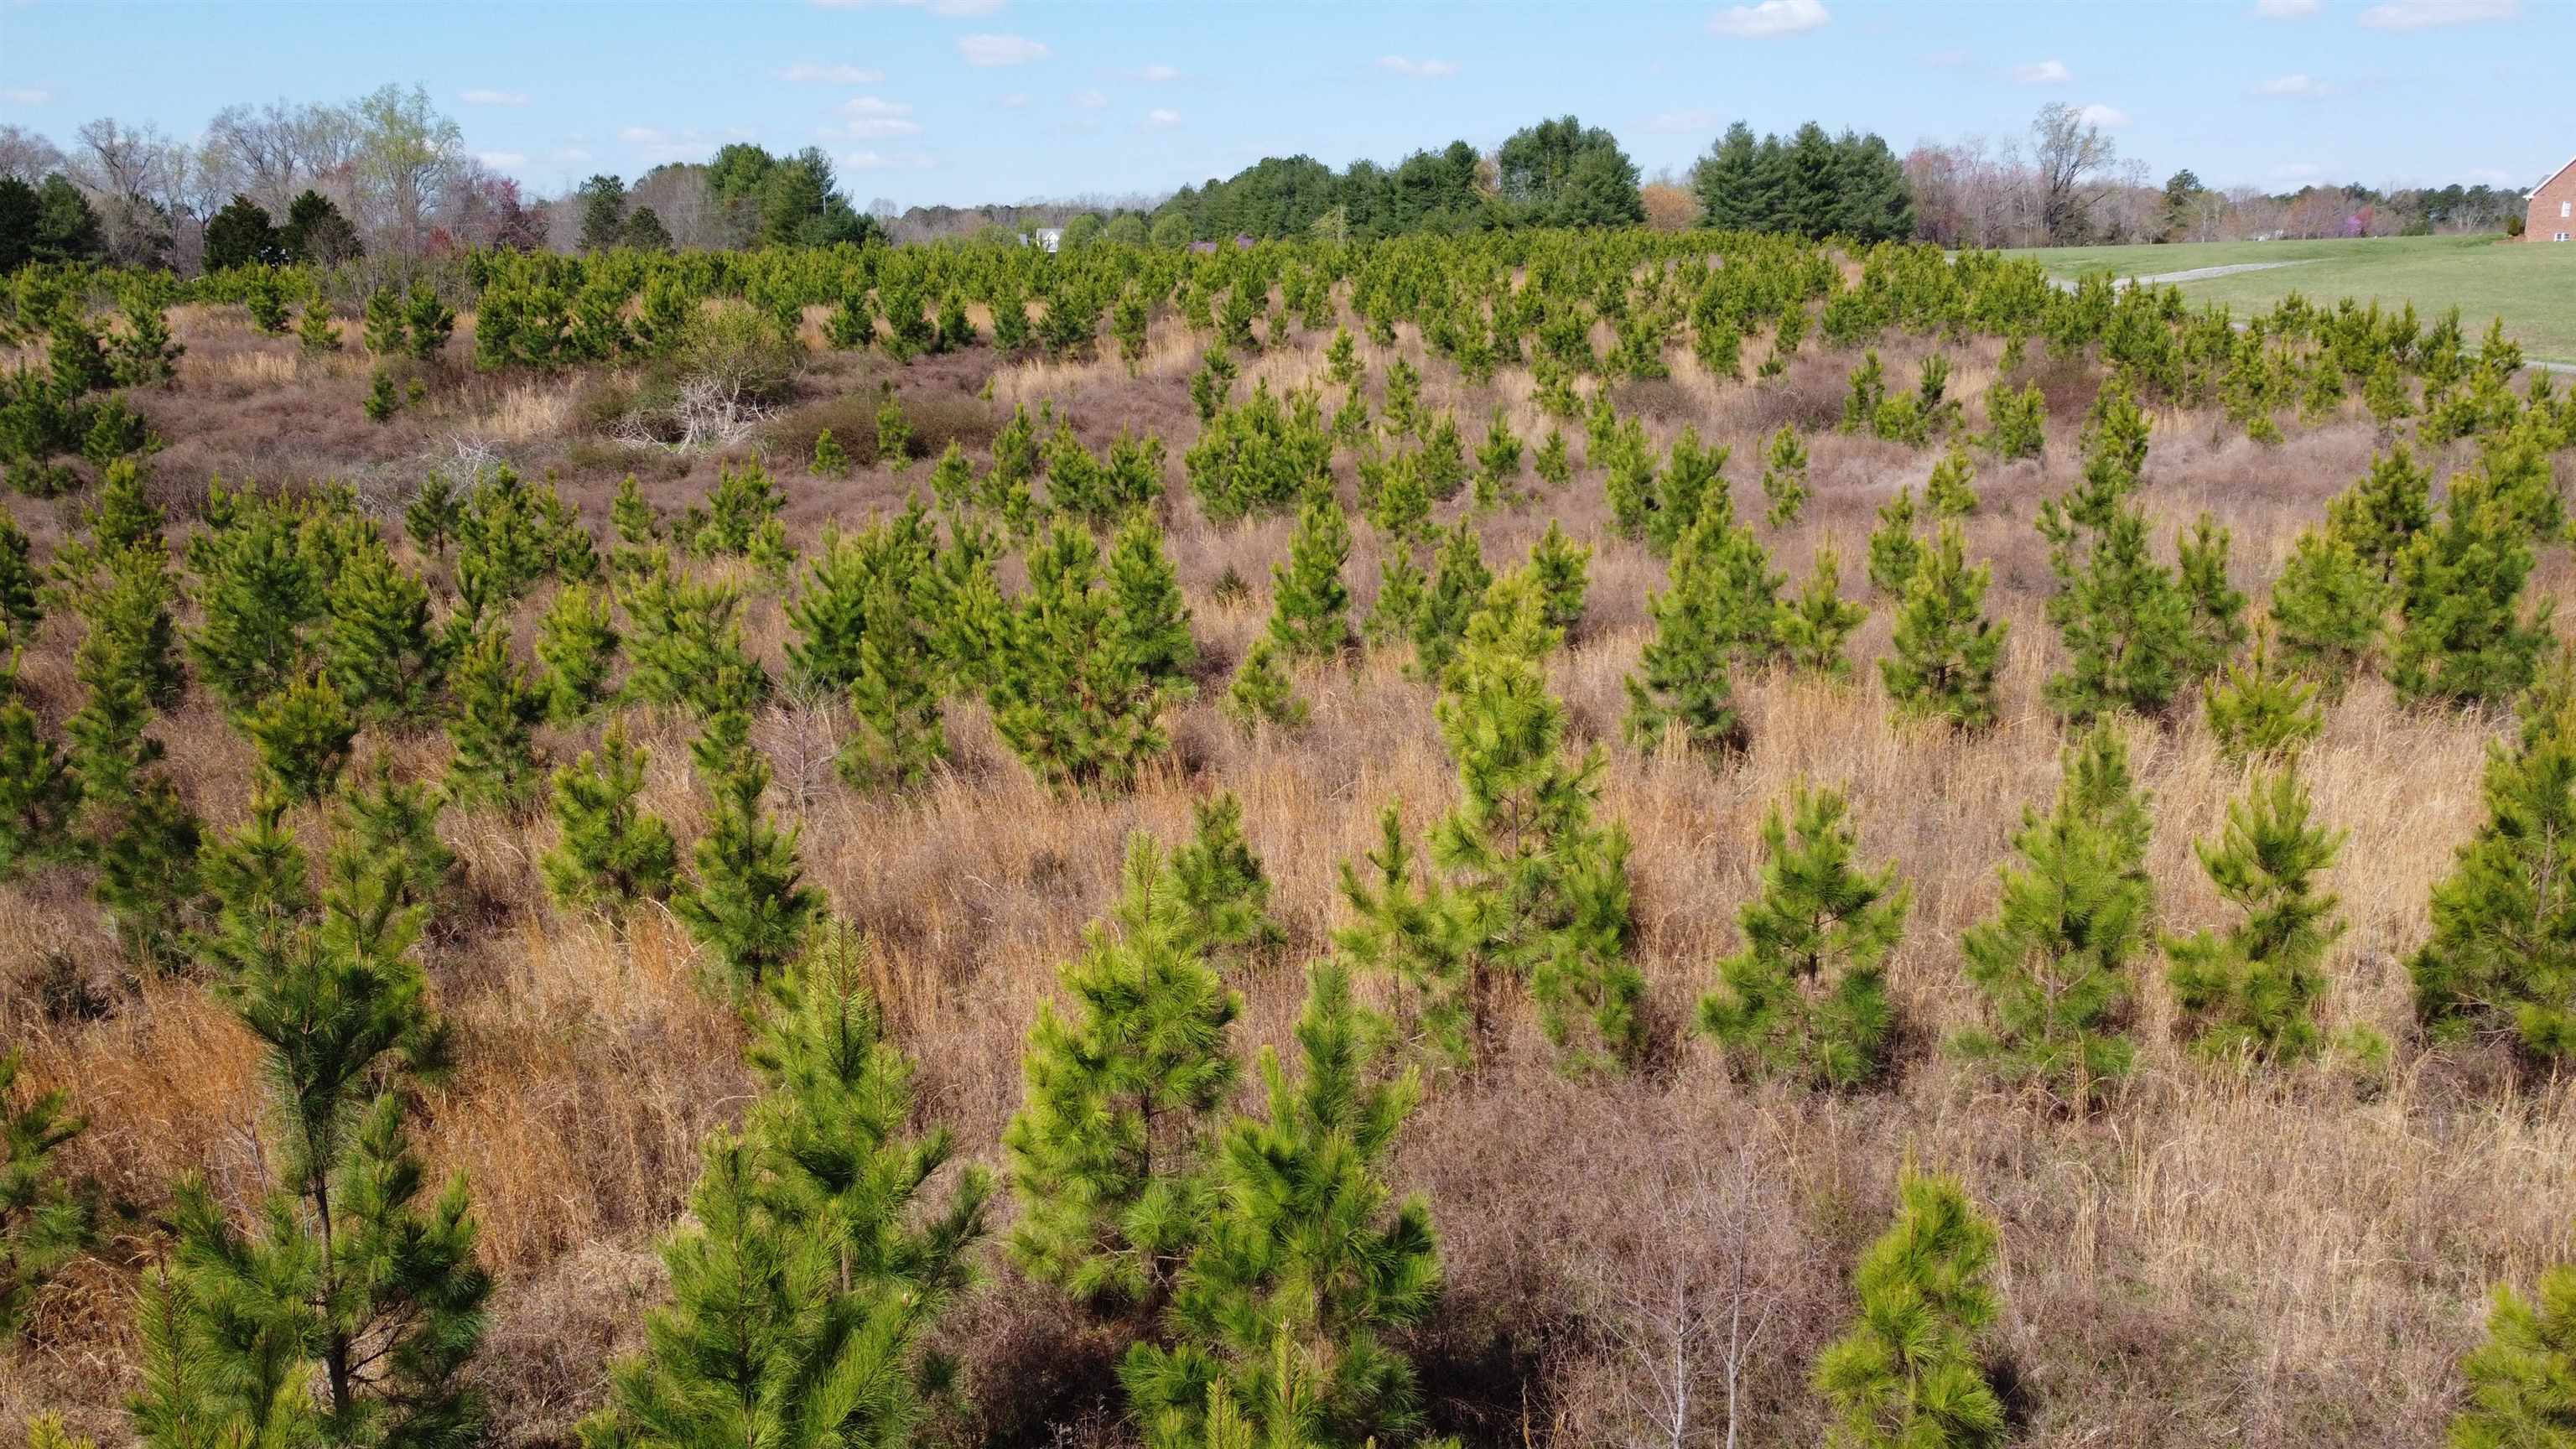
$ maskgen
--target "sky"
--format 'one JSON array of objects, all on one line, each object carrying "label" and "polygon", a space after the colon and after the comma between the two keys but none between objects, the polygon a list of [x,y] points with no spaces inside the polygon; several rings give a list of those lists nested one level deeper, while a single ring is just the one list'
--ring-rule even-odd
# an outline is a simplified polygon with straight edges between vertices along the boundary
[{"label": "sky", "polygon": [[2576,0],[1747,0],[1744,4],[1194,0],[737,0],[720,4],[325,0],[139,4],[113,0],[0,0],[0,118],[68,142],[76,125],[101,114],[190,137],[229,102],[345,100],[388,82],[420,85],[461,125],[467,149],[544,195],[601,171],[626,177],[743,138],[779,151],[822,145],[854,200],[953,204],[1165,192],[1277,155],[1388,161],[1461,137],[1486,148],[1533,120],[1570,113],[1615,132],[1646,174],[1685,168],[1732,119],[1784,133],[1807,119],[1882,134],[1901,152],[1920,141],[2018,137],[2046,102],[2082,107],[2158,179],[2187,166],[2208,183],[2282,190],[2329,179],[2381,186],[2482,182],[2528,189],[2576,154]]}]

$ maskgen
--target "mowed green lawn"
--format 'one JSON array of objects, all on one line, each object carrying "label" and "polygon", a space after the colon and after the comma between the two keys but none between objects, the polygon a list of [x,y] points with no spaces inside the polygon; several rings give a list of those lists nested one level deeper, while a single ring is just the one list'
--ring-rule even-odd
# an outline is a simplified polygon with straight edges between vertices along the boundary
[{"label": "mowed green lawn", "polygon": [[2452,306],[2459,307],[2472,344],[2493,316],[2503,318],[2507,332],[2534,358],[2576,364],[2576,244],[2528,243],[2481,236],[2114,246],[2021,250],[2010,254],[2036,259],[2052,276],[2068,278],[2107,269],[2121,276],[2149,276],[2209,267],[2259,263],[2298,263],[2177,284],[2188,300],[2223,302],[2241,315],[2264,309],[2294,290],[2322,304],[2347,296],[2393,308],[2410,301],[2428,322]]}]

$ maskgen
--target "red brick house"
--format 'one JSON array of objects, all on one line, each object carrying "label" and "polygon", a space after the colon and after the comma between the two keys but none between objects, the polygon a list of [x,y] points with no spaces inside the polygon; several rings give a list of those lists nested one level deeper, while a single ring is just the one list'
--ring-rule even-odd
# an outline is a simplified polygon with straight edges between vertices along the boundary
[{"label": "red brick house", "polygon": [[2576,160],[2572,160],[2528,196],[2525,240],[2567,242],[2576,239]]}]

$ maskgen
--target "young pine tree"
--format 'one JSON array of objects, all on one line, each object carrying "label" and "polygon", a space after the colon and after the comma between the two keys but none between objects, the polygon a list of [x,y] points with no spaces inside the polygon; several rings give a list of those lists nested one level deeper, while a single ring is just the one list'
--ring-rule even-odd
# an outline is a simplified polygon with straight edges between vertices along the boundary
[{"label": "young pine tree", "polygon": [[1738,913],[1745,949],[1719,965],[1717,988],[1699,1001],[1697,1023],[1741,1072],[1789,1076],[1819,1087],[1846,1089],[1864,1084],[1882,1072],[1895,1026],[1895,1010],[1885,991],[1886,959],[1901,939],[1911,894],[1892,863],[1874,874],[1853,865],[1857,844],[1839,791],[1798,788],[1785,814],[1775,805],[1763,825],[1762,895]]},{"label": "young pine tree", "polygon": [[1736,602],[1725,586],[1717,551],[1724,541],[1709,527],[1696,525],[1681,538],[1671,561],[1667,589],[1648,598],[1656,632],[1642,650],[1639,670],[1624,682],[1629,705],[1623,728],[1630,742],[1640,749],[1654,750],[1674,738],[1689,750],[1717,755],[1742,748],[1746,734],[1733,702],[1731,673],[1739,657],[1729,622]]},{"label": "young pine tree", "polygon": [[826,927],[787,981],[750,1054],[764,1086],[739,1135],[721,1128],[707,1141],[687,1227],[663,1244],[671,1301],[648,1315],[645,1350],[612,1368],[607,1406],[581,1426],[584,1449],[629,1449],[674,1444],[893,1445],[913,1443],[955,1370],[927,1345],[942,1313],[973,1280],[971,1252],[984,1231],[989,1179],[970,1168],[941,1201],[929,1185],[954,1152],[945,1131],[910,1137],[913,1064],[887,1040],[864,980],[859,945],[846,927]]},{"label": "young pine tree", "polygon": [[1793,669],[1845,680],[1852,672],[1845,650],[1846,640],[1869,615],[1866,606],[1844,600],[1839,592],[1839,557],[1828,544],[1818,549],[1809,583],[1795,599],[1781,604],[1775,628],[1780,650]]},{"label": "young pine tree", "polygon": [[1149,1449],[1180,1449],[1208,1442],[1212,1419],[1297,1427],[1296,1442],[1324,1445],[1410,1444],[1424,1422],[1415,1371],[1391,1337],[1427,1319],[1437,1305],[1442,1270],[1428,1207],[1419,1197],[1396,1202],[1386,1183],[1387,1159],[1421,1091],[1416,1072],[1387,1081],[1376,1072],[1369,1024],[1353,1001],[1345,968],[1327,957],[1310,968],[1307,1005],[1295,1031],[1304,1073],[1293,1080],[1272,1050],[1260,1060],[1268,1115],[1232,1123],[1213,1162],[1212,1210],[1166,1315],[1173,1343],[1136,1343],[1121,1364],[1120,1377]]},{"label": "young pine tree", "polygon": [[2486,1340],[2463,1363],[2469,1399],[2449,1423],[2448,1443],[2452,1449],[2554,1449],[2576,1438],[2576,1413],[2571,1413],[2568,1385],[2576,1379],[2576,1266],[2559,1264],[2542,1272],[2533,1302],[2526,1300],[2501,1283],[2494,1290]]},{"label": "young pine tree", "polygon": [[848,692],[858,730],[842,749],[837,765],[845,780],[863,787],[916,788],[927,783],[935,766],[947,757],[939,652],[911,590],[899,588],[891,577],[874,579],[863,601],[858,673]]},{"label": "young pine tree", "polygon": [[458,802],[513,811],[527,803],[543,778],[534,746],[534,729],[544,714],[545,700],[511,652],[507,631],[494,628],[478,631],[466,645],[450,679],[455,709],[447,727],[453,751],[448,771],[446,792]]},{"label": "young pine tree", "polygon": [[718,801],[707,833],[694,848],[695,879],[674,893],[671,907],[695,940],[710,954],[738,1001],[747,1000],[795,958],[822,903],[818,893],[804,884],[796,830],[779,831],[760,808],[771,778],[769,762],[754,750],[737,751],[712,784]]},{"label": "young pine tree", "polygon": [[999,673],[987,691],[997,729],[1034,775],[1056,791],[1125,790],[1169,746],[1160,718],[1174,690],[1145,671],[1114,591],[1101,587],[1099,550],[1088,531],[1063,524],[1029,557],[1030,589],[1010,613]]},{"label": "young pine tree", "polygon": [[2154,906],[2153,886],[2143,863],[2150,825],[2147,798],[2129,782],[2125,741],[2106,721],[2068,749],[2056,804],[2046,816],[2027,808],[2014,842],[2020,863],[2001,867],[2002,897],[1996,916],[1972,927],[1962,936],[1963,974],[1986,998],[1989,1025],[1954,1036],[1951,1048],[2009,1084],[2034,1088],[2065,1110],[2085,1112],[2130,1068],[2134,1049],[2124,1033],[2134,992],[2130,964],[2149,950]]},{"label": "young pine tree", "polygon": [[2454,476],[2441,523],[2409,539],[2396,560],[2395,584],[2399,622],[2388,657],[2389,679],[2403,699],[2471,705],[2509,700],[2530,685],[2548,636],[2554,600],[2526,606],[2525,593],[2535,555],[2509,505],[2485,489],[2483,475],[2471,472]]},{"label": "young pine tree", "polygon": [[2195,852],[2217,892],[2246,915],[2223,936],[2207,930],[2169,943],[2170,978],[2182,1016],[2181,1029],[2196,1049],[2214,1057],[2243,1056],[2270,1063],[2293,1063],[2315,1052],[2322,1038],[2314,1016],[2328,985],[2319,964],[2344,927],[2335,917],[2337,897],[2317,891],[2313,877],[2330,867],[2346,836],[2311,824],[2312,804],[2293,767],[2251,783],[2244,798],[2230,802],[2224,834],[2218,842],[2195,842]]},{"label": "young pine tree", "polygon": [[2086,435],[2084,479],[2065,496],[2043,502],[2037,526],[2051,547],[2051,567],[2061,586],[2047,604],[2048,617],[2060,630],[2069,665],[2047,682],[2046,694],[2060,712],[2078,724],[2102,713],[2124,709],[2151,716],[2161,714],[2195,672],[2195,599],[2150,553],[2146,517],[2134,500],[2148,445],[2148,419],[2117,383],[2102,393]]},{"label": "young pine tree", "polygon": [[1869,576],[1875,588],[1902,599],[1923,556],[1923,546],[1915,531],[1917,511],[1912,485],[1901,487],[1896,497],[1878,510],[1879,525],[1869,538]]},{"label": "young pine tree", "polygon": [[1551,518],[1547,531],[1532,545],[1527,565],[1542,594],[1546,624],[1571,638],[1580,624],[1589,587],[1588,566],[1594,551],[1590,545],[1575,544],[1564,532],[1558,520]]},{"label": "young pine tree", "polygon": [[277,692],[241,720],[241,727],[256,749],[262,776],[294,799],[306,803],[317,801],[335,788],[359,728],[359,720],[327,676],[316,673]]},{"label": "young pine tree", "polygon": [[2483,787],[2487,819],[2457,855],[2450,874],[2432,890],[2432,934],[2409,962],[2417,1013],[2433,1041],[2501,1040],[2544,1068],[2576,1055],[2576,906],[2576,661],[2563,655],[2521,702],[2517,738],[2490,746]]},{"label": "young pine tree", "polygon": [[1762,487],[1768,506],[1767,519],[1774,529],[1784,528],[1797,522],[1809,495],[1808,478],[1809,459],[1807,451],[1791,425],[1783,424],[1772,437],[1765,451]]},{"label": "young pine tree", "polygon": [[96,1240],[97,1205],[66,1178],[54,1155],[86,1129],[83,1120],[68,1113],[69,1095],[60,1089],[21,1097],[16,1085],[24,1061],[16,1051],[0,1054],[0,1346],[14,1346],[37,1296],[56,1273]]},{"label": "young pine tree", "polygon": [[540,621],[535,652],[545,671],[542,683],[547,718],[559,724],[579,724],[608,703],[614,694],[609,682],[619,644],[607,593],[584,584],[572,583],[560,587]]},{"label": "young pine tree", "polygon": [[273,866],[230,876],[241,888],[222,892],[216,937],[228,944],[220,993],[264,1055],[274,1126],[276,1179],[247,1231],[201,1181],[182,1184],[173,1209],[175,1260],[146,1291],[146,1367],[134,1417],[146,1445],[169,1449],[212,1442],[378,1444],[459,1449],[478,1443],[485,1413],[469,1377],[492,1281],[476,1261],[476,1229],[461,1176],[430,1198],[425,1170],[405,1134],[406,1078],[442,1067],[445,1031],[425,1007],[423,974],[411,952],[424,912],[396,905],[397,872],[343,840],[327,859],[318,900],[305,889],[303,856],[268,812],[250,828]]},{"label": "young pine tree", "polygon": [[1926,501],[1936,519],[1945,521],[1965,518],[1975,512],[1980,499],[1974,489],[1975,468],[1964,448],[1954,444],[1933,469],[1926,484]]},{"label": "young pine tree", "polygon": [[2288,759],[2323,732],[2323,713],[2317,703],[2318,685],[2279,668],[2271,658],[2268,630],[2258,635],[2246,659],[2229,663],[2221,676],[2204,685],[2204,718],[2223,759],[2238,766],[2259,759]]},{"label": "young pine tree", "polygon": [[1229,790],[1192,804],[1193,832],[1190,841],[1172,853],[1171,870],[1191,936],[1206,952],[1249,954],[1284,944],[1287,933],[1267,912],[1271,885],[1261,862],[1244,835],[1242,802]]},{"label": "young pine tree", "polygon": [[629,744],[622,725],[611,724],[597,751],[585,751],[574,765],[557,769],[551,780],[553,815],[560,831],[558,844],[538,862],[552,898],[566,908],[598,908],[615,919],[640,901],[669,899],[676,879],[677,847],[668,825],[639,805],[647,754]]},{"label": "young pine tree", "polygon": [[2267,614],[2280,639],[2284,665],[2315,680],[2328,697],[2339,697],[2344,687],[2359,674],[2380,641],[2389,591],[2349,542],[2330,529],[2310,528],[2301,532],[2271,594]]},{"label": "young pine tree", "polygon": [[1896,1221],[1859,1262],[1852,1281],[1860,1309],[1854,1325],[1819,1355],[1812,1380],[1837,1421],[1833,1443],[1857,1449],[1994,1449],[2006,1440],[2005,1408],[1988,1379],[1977,1341],[1999,1314],[1998,1296],[1986,1280],[1998,1254],[1999,1238],[1954,1177],[1920,1175],[1909,1166],[1900,1173]]},{"label": "young pine tree", "polygon": [[1956,523],[1945,522],[1917,569],[1894,619],[1891,656],[1878,661],[1883,681],[1899,714],[1917,718],[1941,718],[1957,729],[1981,729],[1995,722],[1995,678],[1998,660],[2011,626],[1988,619],[1982,607],[1991,576],[1990,565],[1966,566],[1962,536]]},{"label": "young pine tree", "polygon": [[340,567],[322,626],[319,649],[325,674],[363,719],[410,726],[426,719],[435,706],[446,664],[441,637],[433,622],[428,588],[417,575],[400,565],[379,540],[359,547]]},{"label": "young pine tree", "polygon": [[1297,694],[1286,664],[1286,652],[1274,636],[1266,633],[1255,638],[1237,669],[1219,706],[1247,735],[1256,732],[1264,724],[1290,729],[1301,728],[1310,715],[1311,703]]},{"label": "young pine tree", "polygon": [[1354,641],[1349,617],[1350,593],[1343,575],[1351,544],[1351,529],[1341,506],[1330,494],[1319,492],[1303,505],[1286,562],[1273,565],[1274,603],[1267,633],[1290,661],[1333,659],[1347,651]]},{"label": "young pine tree", "polygon": [[1007,1244],[1016,1267],[1098,1314],[1126,1317],[1137,1331],[1147,1330],[1165,1305],[1215,1206],[1209,1173],[1221,1111],[1231,1096],[1238,1070],[1228,1037],[1242,1003],[1210,970],[1181,885],[1151,837],[1139,834],[1129,841],[1122,897],[1109,923],[1091,925],[1082,954],[1058,973],[1066,1004],[1042,1003],[1024,1055],[1025,1099],[1002,1136],[1006,1170],[1021,1212]]},{"label": "young pine tree", "polygon": [[1415,668],[1422,676],[1436,681],[1454,659],[1464,639],[1467,624],[1494,578],[1483,559],[1480,539],[1469,521],[1462,519],[1439,537],[1431,581],[1414,621]]},{"label": "young pine tree", "polygon": [[77,858],[80,847],[73,830],[81,806],[82,780],[18,690],[16,657],[0,668],[0,880],[14,879],[30,867]]}]

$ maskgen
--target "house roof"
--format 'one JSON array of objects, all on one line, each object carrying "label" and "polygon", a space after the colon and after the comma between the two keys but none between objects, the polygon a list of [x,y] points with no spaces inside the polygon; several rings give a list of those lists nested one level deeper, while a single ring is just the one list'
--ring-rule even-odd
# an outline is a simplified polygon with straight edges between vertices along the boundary
[{"label": "house roof", "polygon": [[2576,158],[2572,158],[2569,162],[2554,172],[2526,195],[2526,201],[2536,198],[2540,192],[2571,171],[2576,171]]}]

